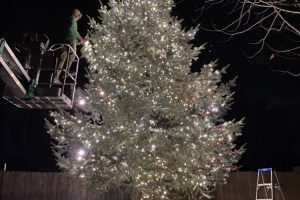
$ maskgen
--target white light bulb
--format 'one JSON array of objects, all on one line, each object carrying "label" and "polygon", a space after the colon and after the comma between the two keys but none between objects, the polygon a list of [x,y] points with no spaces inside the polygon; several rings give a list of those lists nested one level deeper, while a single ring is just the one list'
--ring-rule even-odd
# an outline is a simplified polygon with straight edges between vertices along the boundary
[{"label": "white light bulb", "polygon": [[83,156],[85,153],[86,152],[82,149],[80,149],[77,154],[80,156]]},{"label": "white light bulb", "polygon": [[84,99],[80,99],[79,101],[79,105],[84,105],[85,104],[85,100]]}]

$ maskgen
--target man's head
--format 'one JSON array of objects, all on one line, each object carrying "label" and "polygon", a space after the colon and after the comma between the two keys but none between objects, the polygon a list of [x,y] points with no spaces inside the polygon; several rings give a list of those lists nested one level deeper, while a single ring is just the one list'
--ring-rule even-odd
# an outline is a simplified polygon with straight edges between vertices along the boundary
[{"label": "man's head", "polygon": [[82,15],[79,9],[74,9],[73,11],[73,15],[76,20],[77,20],[81,19]]}]

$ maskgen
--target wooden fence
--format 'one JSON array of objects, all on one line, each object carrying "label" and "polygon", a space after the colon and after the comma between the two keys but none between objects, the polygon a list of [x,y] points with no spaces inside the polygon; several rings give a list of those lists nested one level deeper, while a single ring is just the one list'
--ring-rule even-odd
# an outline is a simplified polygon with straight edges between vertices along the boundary
[{"label": "wooden fence", "polygon": [[129,194],[125,194],[120,192],[115,192],[111,191],[103,194],[93,189],[88,188],[81,185],[79,180],[62,173],[48,173],[26,172],[2,172],[0,175],[0,186],[3,185],[0,189],[0,200],[130,200],[131,198]]},{"label": "wooden fence", "polygon": [[[48,173],[26,172],[12,172],[0,172],[0,200],[138,200],[139,195],[135,193],[131,194],[121,193],[123,192],[112,191],[104,193],[101,193],[93,189],[85,187],[80,184],[80,180],[70,177],[62,173]],[[228,184],[218,187],[216,191],[214,200],[255,200],[256,180],[257,175],[256,172],[236,172],[231,175]],[[300,199],[300,172],[279,172],[277,174],[286,200],[296,200]],[[278,192],[275,192],[275,200],[280,200],[282,199]]]}]

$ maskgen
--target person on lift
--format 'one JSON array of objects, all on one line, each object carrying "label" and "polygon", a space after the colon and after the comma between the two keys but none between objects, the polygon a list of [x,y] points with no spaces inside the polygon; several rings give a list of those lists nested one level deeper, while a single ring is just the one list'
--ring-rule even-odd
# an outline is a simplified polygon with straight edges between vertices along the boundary
[{"label": "person on lift", "polygon": [[[75,53],[77,49],[76,46],[79,41],[81,45],[84,43],[84,40],[80,35],[78,31],[77,21],[81,19],[82,15],[79,9],[74,9],[72,14],[69,19],[69,24],[66,28],[66,32],[64,38],[64,42],[72,47]],[[56,84],[60,84],[59,78],[63,68],[67,65],[68,49],[64,47],[63,51],[59,57],[57,67],[54,73],[53,79],[53,83]],[[69,56],[68,66],[66,67],[70,67],[75,58],[75,54],[71,52]]]}]

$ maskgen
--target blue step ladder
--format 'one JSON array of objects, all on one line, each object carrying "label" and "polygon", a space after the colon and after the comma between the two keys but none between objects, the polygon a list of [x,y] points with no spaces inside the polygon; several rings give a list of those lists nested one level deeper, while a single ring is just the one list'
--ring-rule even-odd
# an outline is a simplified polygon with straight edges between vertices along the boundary
[{"label": "blue step ladder", "polygon": [[[285,198],[284,196],[281,188],[279,182],[276,172],[271,168],[262,168],[258,169],[257,177],[256,196],[256,200],[285,200]],[[280,192],[281,196],[275,199],[274,190],[275,189],[276,189]]]}]

